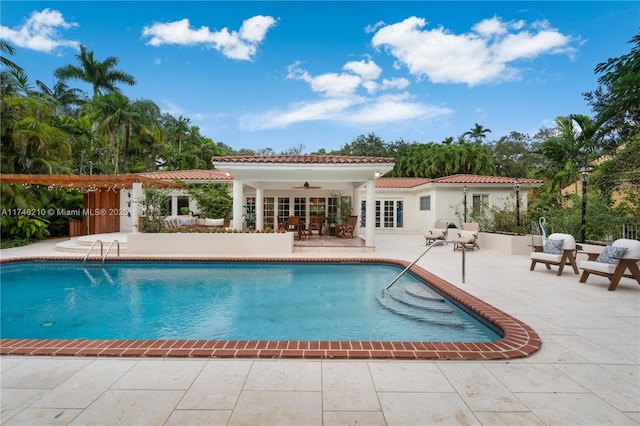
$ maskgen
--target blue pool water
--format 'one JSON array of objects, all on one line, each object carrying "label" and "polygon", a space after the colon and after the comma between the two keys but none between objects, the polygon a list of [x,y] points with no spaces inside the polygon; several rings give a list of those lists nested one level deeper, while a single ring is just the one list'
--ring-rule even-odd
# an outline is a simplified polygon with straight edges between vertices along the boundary
[{"label": "blue pool water", "polygon": [[500,336],[450,301],[444,299],[426,284],[410,274],[405,274],[389,291],[382,291],[390,281],[399,274],[402,268],[387,264],[297,263],[225,263],[119,262],[107,263],[104,268],[94,267],[83,268],[80,263],[70,262],[10,263],[1,267],[1,338],[157,339],[302,340],[323,340],[484,342],[498,340]]}]

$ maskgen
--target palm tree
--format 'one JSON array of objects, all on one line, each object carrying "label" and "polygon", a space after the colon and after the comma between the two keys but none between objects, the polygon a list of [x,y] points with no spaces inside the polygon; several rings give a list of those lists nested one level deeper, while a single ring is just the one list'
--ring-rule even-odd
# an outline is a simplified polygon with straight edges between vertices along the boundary
[{"label": "palm tree", "polygon": [[580,168],[590,163],[597,155],[598,127],[589,117],[582,115],[571,115],[567,117],[559,117],[555,120],[557,131],[557,135],[547,139],[540,144],[540,152],[549,162],[548,170],[554,187],[562,187],[569,183],[574,181]]},{"label": "palm tree", "polygon": [[77,116],[77,109],[73,107],[78,107],[87,101],[84,98],[83,93],[80,89],[74,88],[70,88],[66,83],[61,80],[55,81],[53,88],[49,88],[46,84],[39,80],[36,80],[36,84],[39,89],[38,95],[43,98],[56,103],[58,107],[57,110],[58,114]]},{"label": "palm tree", "polygon": [[476,122],[475,125],[470,131],[463,133],[462,137],[469,136],[476,143],[481,143],[486,138],[488,133],[491,133],[491,130],[482,126]]},{"label": "palm tree", "polygon": [[[7,58],[3,55],[0,55],[0,64],[5,66],[11,70],[18,71],[22,71],[22,68]],[[0,53],[6,54],[13,55],[15,54],[15,50],[12,46],[5,42],[0,40]]]},{"label": "palm tree", "polygon": [[54,75],[61,80],[74,79],[79,79],[92,85],[94,98],[102,93],[101,90],[112,92],[120,93],[120,90],[116,87],[116,83],[124,83],[132,86],[136,84],[134,77],[124,72],[113,68],[120,62],[117,58],[112,56],[108,57],[103,61],[99,61],[94,58],[94,53],[87,51],[85,46],[80,46],[81,52],[76,56],[80,64],[79,66],[70,65],[66,65],[55,70]]}]

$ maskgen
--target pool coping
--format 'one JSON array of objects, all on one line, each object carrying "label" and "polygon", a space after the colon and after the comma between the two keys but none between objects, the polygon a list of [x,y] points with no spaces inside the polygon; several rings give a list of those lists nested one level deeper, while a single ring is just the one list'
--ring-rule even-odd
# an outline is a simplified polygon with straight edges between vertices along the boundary
[{"label": "pool coping", "polygon": [[[446,360],[503,360],[530,356],[542,347],[540,337],[530,326],[414,264],[408,271],[428,282],[459,303],[500,328],[504,334],[504,338],[491,342],[410,342],[365,341],[288,341],[248,340],[113,340],[0,338],[0,355],[67,356],[205,358],[357,359]],[[411,264],[407,261],[384,258],[328,258],[188,257],[138,257],[121,256],[116,260],[108,260],[109,263],[129,261],[152,262],[283,262],[322,263],[326,262],[347,263],[381,263],[392,264],[405,268]],[[82,261],[82,257],[59,257],[40,256],[0,259],[0,265],[33,261],[70,262]]]}]

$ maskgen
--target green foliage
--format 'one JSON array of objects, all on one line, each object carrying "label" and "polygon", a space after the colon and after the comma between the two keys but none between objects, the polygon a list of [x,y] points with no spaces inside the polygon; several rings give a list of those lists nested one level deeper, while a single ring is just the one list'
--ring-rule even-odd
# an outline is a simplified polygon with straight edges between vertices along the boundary
[{"label": "green foliage", "polygon": [[152,187],[146,187],[143,192],[143,196],[142,200],[138,200],[142,205],[142,210],[144,217],[142,232],[154,233],[161,232],[165,227],[164,219],[165,217],[165,213],[164,209],[166,204],[170,201],[169,191],[165,189],[160,189]]},{"label": "green foliage", "polygon": [[203,184],[191,186],[188,190],[189,195],[195,199],[201,216],[214,219],[219,218],[229,219],[231,214],[233,203],[233,199],[228,193],[226,184]]},{"label": "green foliage", "polygon": [[29,240],[40,240],[50,235],[50,234],[47,228],[49,221],[41,217],[23,215],[19,215],[14,217],[10,216],[2,216],[2,228],[7,229],[10,237],[19,239],[23,238]]},{"label": "green foliage", "polygon": [[2,238],[2,240],[0,240],[0,249],[4,249],[25,246],[31,243],[31,239],[21,238]]}]

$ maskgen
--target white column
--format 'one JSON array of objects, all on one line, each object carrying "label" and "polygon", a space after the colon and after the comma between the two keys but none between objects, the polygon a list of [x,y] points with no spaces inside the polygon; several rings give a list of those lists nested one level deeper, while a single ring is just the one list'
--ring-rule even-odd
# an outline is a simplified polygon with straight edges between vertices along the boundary
[{"label": "white column", "polygon": [[262,231],[264,227],[264,190],[261,188],[256,188],[256,217],[255,230]]},{"label": "white column", "polygon": [[132,233],[137,233],[141,231],[138,227],[139,223],[139,219],[141,210],[140,204],[144,198],[142,187],[142,183],[138,182],[134,182],[132,185],[131,204],[130,213],[131,211],[132,229]]},{"label": "white column", "polygon": [[232,225],[233,229],[239,230],[243,230],[244,210],[244,203],[243,182],[239,180],[233,180],[233,221]]},{"label": "white column", "polygon": [[177,195],[171,195],[171,216],[177,216],[179,212],[178,211],[178,204]]},{"label": "white column", "polygon": [[375,180],[373,179],[367,181],[366,186],[366,218],[365,245],[368,247],[375,247]]}]

